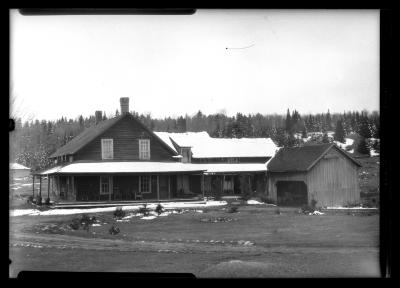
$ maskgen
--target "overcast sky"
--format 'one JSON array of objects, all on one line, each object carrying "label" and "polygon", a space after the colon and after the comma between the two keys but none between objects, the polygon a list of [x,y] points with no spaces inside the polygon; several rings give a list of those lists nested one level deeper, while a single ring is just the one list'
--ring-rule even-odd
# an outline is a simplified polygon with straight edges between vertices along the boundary
[{"label": "overcast sky", "polygon": [[180,16],[155,16],[135,15],[113,16],[21,16],[17,10],[10,10],[10,54],[10,92],[15,104],[11,108],[14,113],[22,117],[52,120],[65,116],[69,118],[92,115],[96,109],[113,115],[119,107],[119,97],[130,97],[130,109],[142,113],[150,113],[154,117],[191,115],[200,110],[206,114],[225,111],[228,116],[238,113],[286,114],[286,109],[297,109],[300,113],[339,112],[354,110],[379,110],[379,10],[312,10],[308,11],[270,10],[198,10],[194,15]]}]

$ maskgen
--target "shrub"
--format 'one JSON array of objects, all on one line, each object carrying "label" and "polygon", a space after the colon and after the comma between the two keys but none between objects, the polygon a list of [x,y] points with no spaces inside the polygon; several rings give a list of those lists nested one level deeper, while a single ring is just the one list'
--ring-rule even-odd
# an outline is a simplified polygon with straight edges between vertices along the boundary
[{"label": "shrub", "polygon": [[240,207],[236,206],[230,206],[227,210],[228,213],[234,213],[238,212],[238,208]]},{"label": "shrub", "polygon": [[73,218],[75,219],[72,219],[72,223],[68,225],[74,230],[78,230],[81,224],[81,219],[77,218]]},{"label": "shrub", "polygon": [[117,207],[113,214],[115,218],[121,219],[121,218],[125,217],[126,213],[123,209],[122,211],[122,207]]},{"label": "shrub", "polygon": [[29,197],[28,195],[27,202],[28,203],[32,203],[33,201],[33,197],[31,194]]},{"label": "shrub", "polygon": [[162,205],[160,204],[158,204],[155,210],[155,211],[159,216],[163,211],[164,209]]},{"label": "shrub", "polygon": [[45,203],[45,205],[49,206],[50,204],[50,198],[46,198]]},{"label": "shrub", "polygon": [[144,215],[142,216],[148,216],[150,211],[147,207],[147,204],[143,204],[143,207],[140,208],[138,212],[142,214]]},{"label": "shrub", "polygon": [[114,226],[114,225],[109,229],[109,233],[112,235],[115,235],[119,233],[120,231],[121,230],[117,227]]},{"label": "shrub", "polygon": [[303,205],[301,208],[301,213],[307,214],[309,213],[313,213],[315,211],[315,207],[313,207],[309,205]]},{"label": "shrub", "polygon": [[42,205],[42,197],[41,196],[37,196],[36,200],[36,204],[38,205]]}]

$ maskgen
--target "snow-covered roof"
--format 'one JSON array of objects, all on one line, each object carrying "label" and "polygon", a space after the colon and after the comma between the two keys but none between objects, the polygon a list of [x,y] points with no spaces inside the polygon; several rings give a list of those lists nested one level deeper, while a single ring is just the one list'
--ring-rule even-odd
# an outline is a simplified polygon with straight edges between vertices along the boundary
[{"label": "snow-covered roof", "polygon": [[175,149],[170,139],[171,139],[177,144],[182,147],[188,146],[192,147],[192,157],[197,158],[211,158],[234,157],[273,157],[278,148],[270,138],[211,138],[206,131],[202,132],[171,133],[167,132],[155,132],[166,144]]},{"label": "snow-covered roof", "polygon": [[31,169],[27,167],[17,163],[10,163],[9,165],[9,169],[14,170],[29,170]]},{"label": "snow-covered roof", "polygon": [[60,166],[54,167],[36,174],[43,175],[57,173],[130,173],[157,173],[172,172],[176,173],[183,172],[203,172],[202,168],[195,164],[176,162],[79,162],[75,163],[72,163],[62,167]]},{"label": "snow-covered roof", "polygon": [[266,164],[262,163],[215,163],[207,164],[195,164],[200,167],[202,168],[200,169],[206,169],[205,174],[222,173],[228,173],[249,172],[266,172],[267,168]]}]

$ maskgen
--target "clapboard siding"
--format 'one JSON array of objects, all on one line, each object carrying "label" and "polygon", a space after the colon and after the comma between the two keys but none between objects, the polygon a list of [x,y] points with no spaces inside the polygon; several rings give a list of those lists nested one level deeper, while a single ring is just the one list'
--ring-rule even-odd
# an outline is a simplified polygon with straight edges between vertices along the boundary
[{"label": "clapboard siding", "polygon": [[74,155],[74,160],[102,160],[101,149],[101,138],[109,138],[113,139],[114,159],[112,160],[139,160],[139,139],[150,139],[150,161],[171,161],[172,152],[168,151],[166,147],[161,144],[159,140],[149,133],[134,120],[133,120],[128,117],[123,119],[107,130],[102,134],[93,140]]},{"label": "clapboard siding", "polygon": [[309,171],[295,172],[267,172],[268,186],[268,196],[277,202],[277,190],[276,183],[279,181],[302,181],[307,185],[308,201],[310,203],[312,199],[316,200],[319,207],[326,206],[333,206],[359,203],[360,199],[360,190],[358,180],[358,173],[359,167],[347,157],[337,150],[337,148],[332,147]]},{"label": "clapboard siding", "polygon": [[307,184],[309,197],[314,198],[319,206],[326,206],[343,205],[360,202],[360,195],[358,181],[358,166],[348,160],[345,156],[335,149],[331,149],[307,174]]}]

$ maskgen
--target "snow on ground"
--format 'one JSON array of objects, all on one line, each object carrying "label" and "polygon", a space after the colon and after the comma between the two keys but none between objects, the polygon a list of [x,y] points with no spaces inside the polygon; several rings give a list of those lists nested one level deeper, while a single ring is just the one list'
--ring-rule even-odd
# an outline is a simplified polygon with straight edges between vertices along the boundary
[{"label": "snow on ground", "polygon": [[139,219],[146,220],[151,220],[157,218],[157,216],[146,216]]},{"label": "snow on ground", "polygon": [[260,204],[265,204],[265,203],[257,201],[258,200],[247,200],[247,204],[253,205]]},{"label": "snow on ground", "polygon": [[314,211],[314,212],[308,214],[311,215],[324,215],[324,213],[318,211]]},{"label": "snow on ground", "polygon": [[[344,149],[348,146],[349,146],[353,145],[354,141],[354,139],[346,138],[345,139],[345,143],[337,142],[339,141],[334,141],[335,144],[339,147],[343,149]],[[351,153],[353,153],[352,151]]]},{"label": "snow on ground", "polygon": [[378,209],[376,208],[372,208],[357,206],[359,207],[346,207],[338,206],[335,206],[331,207],[326,207],[326,209]]},{"label": "snow on ground", "polygon": [[370,152],[371,157],[375,156],[379,156],[380,154],[380,153],[373,149],[371,149],[371,154]]},{"label": "snow on ground", "polygon": [[[44,211],[40,211],[36,209],[16,209],[10,211],[10,216],[22,216],[26,215],[35,216],[65,215],[89,213],[112,212],[117,208],[115,207],[103,207],[101,208],[63,209],[52,209]],[[208,201],[204,203],[177,202],[169,202],[160,204],[166,209],[189,208],[196,208],[218,206],[222,206],[228,203],[225,201]],[[141,204],[137,204],[139,205],[122,206],[122,210],[128,211],[131,210],[137,210],[144,206]],[[155,209],[158,203],[153,203],[145,206],[150,209]]]}]

